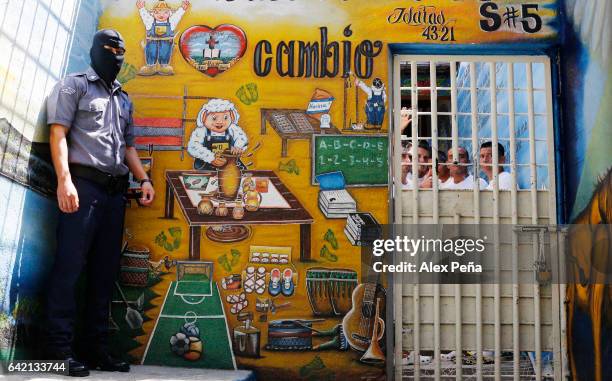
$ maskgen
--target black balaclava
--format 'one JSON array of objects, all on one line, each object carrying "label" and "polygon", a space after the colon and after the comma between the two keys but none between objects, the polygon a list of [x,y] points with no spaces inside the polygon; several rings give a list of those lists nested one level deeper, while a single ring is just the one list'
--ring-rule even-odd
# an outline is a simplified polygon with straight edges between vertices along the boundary
[{"label": "black balaclava", "polygon": [[92,46],[90,50],[91,66],[94,70],[106,83],[110,87],[116,78],[122,66],[124,59],[124,55],[115,55],[109,50],[103,47],[107,45],[111,47],[125,49],[125,45],[122,37],[117,31],[109,29],[105,29],[97,32],[94,36]]}]

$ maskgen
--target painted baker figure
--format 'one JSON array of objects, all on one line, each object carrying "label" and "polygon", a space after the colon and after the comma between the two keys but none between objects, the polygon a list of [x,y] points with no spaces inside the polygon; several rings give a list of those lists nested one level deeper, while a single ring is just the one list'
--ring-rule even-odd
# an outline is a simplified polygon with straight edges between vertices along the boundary
[{"label": "painted baker figure", "polygon": [[[227,152],[236,155],[240,155],[247,149],[248,143],[248,138],[242,128],[238,126],[239,114],[234,104],[228,100],[222,99],[211,99],[209,102],[203,105],[197,117],[197,126],[192,133],[188,145],[188,153],[195,159],[194,164],[194,168],[200,170],[214,170],[225,165],[226,161],[220,154]],[[242,169],[247,169],[239,159],[236,164]]]},{"label": "painted baker figure", "polygon": [[[133,106],[127,93],[123,91],[116,77],[124,61],[125,46],[121,35],[113,30],[101,30],[95,34],[90,52],[91,66],[84,72],[70,74],[56,85],[47,100],[47,121],[50,126],[50,144],[53,163],[58,178],[57,197],[60,211],[57,232],[57,248],[46,296],[46,359],[68,360],[70,376],[87,376],[90,369],[129,372],[129,364],[111,357],[108,345],[109,304],[120,261],[129,170],[140,181],[143,193],[140,203],[147,206],[153,202],[154,189],[143,168],[134,145]],[[85,320],[84,355],[78,359],[73,353],[73,339],[76,310],[75,289],[81,272],[85,272],[86,305]]]},{"label": "painted baker figure", "polygon": [[175,32],[178,24],[188,8],[190,4],[189,0],[184,0],[179,8],[173,9],[165,0],[157,0],[149,12],[145,6],[145,0],[138,0],[136,3],[141,18],[146,30],[145,55],[146,64],[139,70],[139,75],[148,76],[157,74],[162,75],[173,75],[174,72],[170,62],[174,45]]}]

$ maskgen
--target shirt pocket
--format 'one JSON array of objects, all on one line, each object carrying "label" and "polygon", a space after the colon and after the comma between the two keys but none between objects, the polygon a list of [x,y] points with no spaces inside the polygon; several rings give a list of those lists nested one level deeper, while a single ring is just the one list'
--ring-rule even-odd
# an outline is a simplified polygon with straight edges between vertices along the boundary
[{"label": "shirt pocket", "polygon": [[80,124],[83,128],[90,130],[95,130],[104,128],[105,114],[107,111],[109,100],[104,98],[93,98],[87,97],[80,100],[78,105]]},{"label": "shirt pocket", "polygon": [[122,105],[119,109],[120,133],[125,134],[128,125],[130,120],[130,114],[129,105],[123,104]]}]

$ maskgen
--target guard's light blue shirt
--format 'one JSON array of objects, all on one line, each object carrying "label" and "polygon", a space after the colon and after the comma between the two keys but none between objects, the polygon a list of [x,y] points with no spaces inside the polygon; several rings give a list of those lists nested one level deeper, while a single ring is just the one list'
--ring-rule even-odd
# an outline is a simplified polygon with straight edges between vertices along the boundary
[{"label": "guard's light blue shirt", "polygon": [[121,89],[121,84],[115,80],[110,90],[106,84],[90,67],[87,71],[69,75],[56,85],[47,99],[47,123],[63,125],[68,128],[68,162],[72,163],[90,166],[113,175],[125,175],[130,171],[125,163],[125,155],[126,147],[134,146],[133,105],[126,92]]}]

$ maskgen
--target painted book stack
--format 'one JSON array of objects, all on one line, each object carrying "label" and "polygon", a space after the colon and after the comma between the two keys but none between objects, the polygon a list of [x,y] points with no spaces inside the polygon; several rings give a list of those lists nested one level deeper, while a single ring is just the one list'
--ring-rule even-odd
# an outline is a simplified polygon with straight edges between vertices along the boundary
[{"label": "painted book stack", "polygon": [[348,192],[344,189],[340,189],[338,190],[322,190],[319,194],[319,208],[326,218],[347,218],[350,213],[356,213],[356,202]]},{"label": "painted book stack", "polygon": [[374,240],[381,238],[382,234],[382,227],[370,213],[349,213],[344,231],[351,244],[355,246],[371,246]]}]

